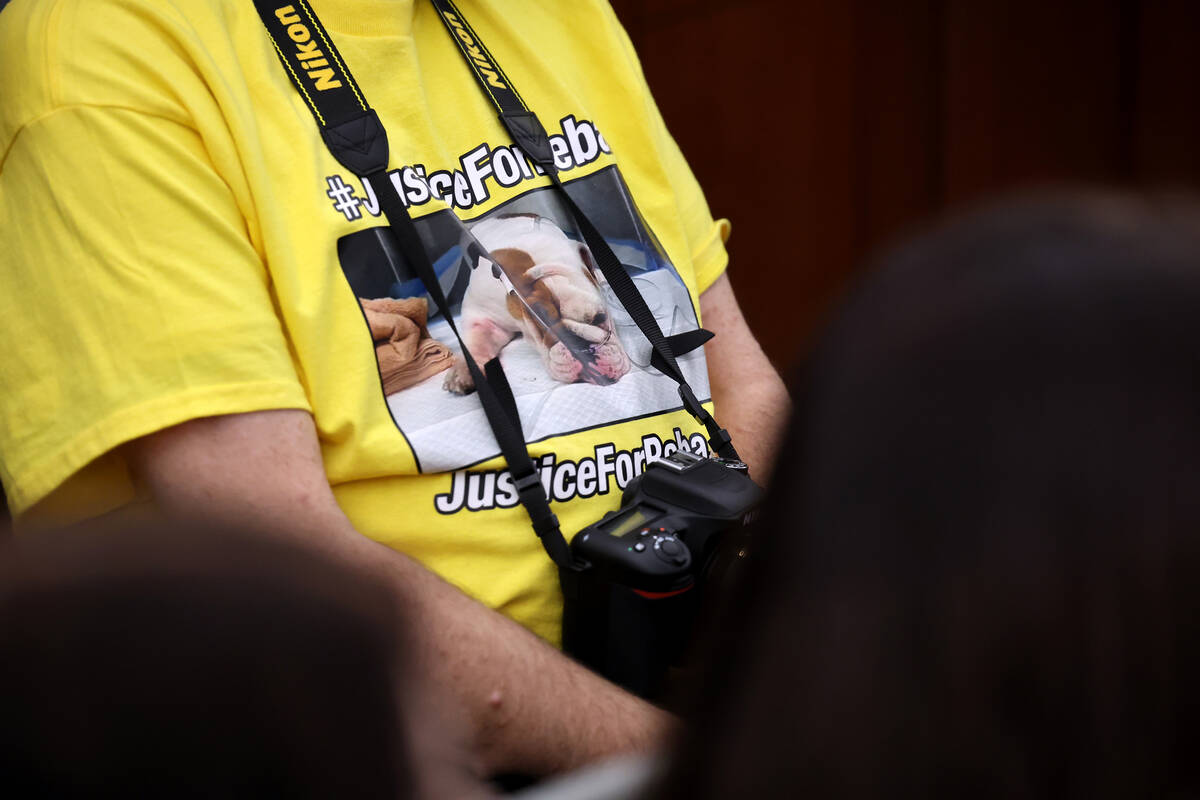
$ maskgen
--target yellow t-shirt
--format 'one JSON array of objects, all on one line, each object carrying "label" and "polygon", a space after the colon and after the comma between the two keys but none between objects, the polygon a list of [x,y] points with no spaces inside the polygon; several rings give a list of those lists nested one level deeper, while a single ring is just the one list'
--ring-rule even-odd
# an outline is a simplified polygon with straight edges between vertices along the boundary
[{"label": "yellow t-shirt", "polygon": [[[18,519],[72,519],[101,513],[134,500],[128,472],[113,448],[127,441],[192,418],[276,408],[308,409],[314,415],[329,481],[342,508],[360,532],[407,553],[481,600],[555,642],[560,605],[554,568],[528,524],[475,395],[445,390],[445,372],[428,375],[401,362],[402,388],[381,373],[393,338],[369,323],[359,300],[419,298],[423,294],[389,248],[374,194],[330,156],[301,97],[293,90],[250,0],[13,0],[0,14],[0,310],[7,345],[0,350],[0,476]],[[727,224],[712,219],[700,189],[658,114],[628,40],[606,3],[479,0],[459,7],[552,135],[564,179],[630,270],[668,335],[696,326],[700,293],[725,269]],[[312,0],[317,11],[389,134],[392,170],[453,300],[470,273],[459,233],[498,215],[537,214],[578,239],[541,177],[520,158],[431,6],[421,0]],[[500,350],[528,439],[567,536],[618,504],[623,485],[664,449],[703,447],[698,425],[680,407],[673,382],[648,367],[648,348],[619,306],[609,304],[631,364],[615,383],[571,382],[551,375],[529,336],[517,337]],[[459,348],[436,313],[427,328],[435,362]],[[681,360],[699,396],[709,397],[702,350]]]}]

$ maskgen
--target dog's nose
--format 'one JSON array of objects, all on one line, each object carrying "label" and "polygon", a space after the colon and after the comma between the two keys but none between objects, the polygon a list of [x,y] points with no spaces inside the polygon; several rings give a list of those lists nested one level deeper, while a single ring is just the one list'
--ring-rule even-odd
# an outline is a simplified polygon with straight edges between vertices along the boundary
[{"label": "dog's nose", "polygon": [[603,311],[598,313],[592,318],[591,323],[594,326],[599,326],[603,324],[607,321],[607,314]]}]

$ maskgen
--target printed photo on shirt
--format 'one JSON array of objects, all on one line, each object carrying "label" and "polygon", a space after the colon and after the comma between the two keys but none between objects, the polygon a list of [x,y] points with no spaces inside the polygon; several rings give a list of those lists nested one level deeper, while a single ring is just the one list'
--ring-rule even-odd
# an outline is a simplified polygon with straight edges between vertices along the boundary
[{"label": "printed photo on shirt", "polygon": [[[462,340],[480,368],[497,356],[515,397],[526,439],[531,442],[680,408],[677,385],[650,364],[651,347],[603,277],[572,218],[552,188],[531,191],[471,220],[459,220],[449,209],[417,218],[415,223]],[[392,418],[412,448],[422,473],[460,469],[495,457],[499,452],[454,331],[402,254],[390,228],[380,226],[347,235],[338,241],[338,258],[349,285],[359,301],[376,353],[383,392]],[[623,264],[667,337],[698,328],[693,298],[655,238],[642,221],[615,166],[565,184],[573,200],[582,208]],[[709,389],[702,347],[678,358],[681,367],[699,398],[708,399]]]}]

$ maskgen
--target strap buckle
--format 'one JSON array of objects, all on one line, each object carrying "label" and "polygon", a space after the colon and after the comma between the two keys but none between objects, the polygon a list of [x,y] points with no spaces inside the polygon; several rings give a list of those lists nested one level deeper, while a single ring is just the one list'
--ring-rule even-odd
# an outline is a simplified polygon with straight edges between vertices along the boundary
[{"label": "strap buckle", "polygon": [[549,506],[549,499],[546,494],[540,477],[536,468],[531,472],[522,476],[513,475],[514,482],[522,502],[530,516],[535,533],[541,538],[558,534],[555,546],[560,542],[565,555],[565,542],[561,535],[559,521]]},{"label": "strap buckle", "polygon": [[541,485],[541,479],[536,469],[524,476],[513,476],[514,482],[519,494],[523,494],[534,486]]},{"label": "strap buckle", "polygon": [[[725,457],[732,457],[725,454],[725,448],[729,447],[732,442],[732,437],[725,428],[718,428],[716,432],[710,434],[710,444],[713,450]],[[736,451],[732,451],[734,456],[736,456]]]},{"label": "strap buckle", "polygon": [[546,172],[551,175],[557,171],[554,162],[553,152],[545,129],[536,115],[530,111],[505,111],[500,114],[500,120],[521,151]]},{"label": "strap buckle", "polygon": [[320,128],[321,135],[331,153],[339,163],[359,177],[388,169],[389,149],[386,132],[375,111],[368,108],[348,119]]}]

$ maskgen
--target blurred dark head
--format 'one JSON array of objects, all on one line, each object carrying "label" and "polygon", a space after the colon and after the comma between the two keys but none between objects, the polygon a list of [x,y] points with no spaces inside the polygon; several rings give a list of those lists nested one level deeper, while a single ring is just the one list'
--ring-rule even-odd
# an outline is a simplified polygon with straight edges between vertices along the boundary
[{"label": "blurred dark head", "polygon": [[318,556],[256,538],[208,529],[167,529],[163,527],[133,531],[87,530],[11,541],[0,556],[0,766],[7,796],[334,797],[405,797],[411,788],[397,701],[400,644],[390,598],[380,586],[334,567]]},{"label": "blurred dark head", "polygon": [[669,797],[810,796],[1128,797],[1200,792],[1197,759],[1184,745],[1198,731],[1200,655],[1200,213],[1194,205],[1097,198],[1028,200],[963,218],[894,252],[860,287],[825,334],[797,389],[798,413],[783,448],[750,577],[715,643],[713,668],[673,772]]}]

